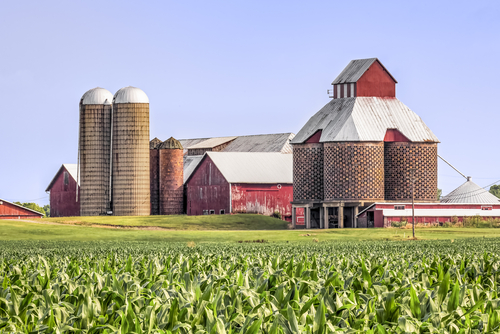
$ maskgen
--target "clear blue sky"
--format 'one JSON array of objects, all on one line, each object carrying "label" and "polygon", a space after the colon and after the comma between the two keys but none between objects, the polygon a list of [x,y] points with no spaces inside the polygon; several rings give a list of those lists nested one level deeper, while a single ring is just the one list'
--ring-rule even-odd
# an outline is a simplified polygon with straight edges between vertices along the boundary
[{"label": "clear blue sky", "polygon": [[[83,93],[97,86],[116,92],[119,88],[130,85],[142,88],[150,98],[151,138],[184,138],[288,132],[297,133],[306,121],[330,100],[326,92],[333,80],[351,59],[378,57],[398,81],[397,97],[418,114],[440,139],[439,153],[482,187],[500,179],[500,151],[498,144],[500,129],[500,113],[498,99],[500,88],[500,1],[259,1],[14,1],[4,2],[0,9],[0,198],[15,201],[31,201],[47,205],[48,197],[44,190],[62,163],[77,163],[78,103]],[[464,178],[439,161],[439,185],[445,195],[464,182]]]}]

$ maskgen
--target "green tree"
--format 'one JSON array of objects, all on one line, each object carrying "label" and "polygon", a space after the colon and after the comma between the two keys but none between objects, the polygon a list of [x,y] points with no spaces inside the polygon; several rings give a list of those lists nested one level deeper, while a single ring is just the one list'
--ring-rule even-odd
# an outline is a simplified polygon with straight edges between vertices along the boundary
[{"label": "green tree", "polygon": [[43,209],[45,213],[45,217],[50,217],[50,205],[46,204],[48,205],[44,205],[43,208]]},{"label": "green tree", "polygon": [[44,208],[40,207],[38,204],[30,202],[26,203],[17,202],[13,202],[16,204],[24,207],[41,213],[45,216],[46,215],[45,212]]},{"label": "green tree", "polygon": [[496,197],[500,198],[500,185],[494,185],[490,187],[489,192],[496,196]]},{"label": "green tree", "polygon": [[439,201],[441,199],[442,195],[442,189],[437,189],[437,200]]}]

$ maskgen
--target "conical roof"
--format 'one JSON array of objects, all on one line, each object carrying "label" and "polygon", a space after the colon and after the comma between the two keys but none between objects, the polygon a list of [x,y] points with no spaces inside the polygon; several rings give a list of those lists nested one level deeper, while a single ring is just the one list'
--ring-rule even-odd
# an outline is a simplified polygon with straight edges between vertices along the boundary
[{"label": "conical roof", "polygon": [[441,203],[451,203],[484,204],[500,204],[500,199],[495,196],[483,188],[473,182],[469,178],[466,182],[446,196],[441,199]]},{"label": "conical roof", "polygon": [[163,142],[156,137],[150,141],[150,149],[158,149],[160,145]]},{"label": "conical roof", "polygon": [[183,150],[183,147],[179,141],[172,137],[170,137],[170,138],[163,142],[159,147],[159,149],[179,149]]}]

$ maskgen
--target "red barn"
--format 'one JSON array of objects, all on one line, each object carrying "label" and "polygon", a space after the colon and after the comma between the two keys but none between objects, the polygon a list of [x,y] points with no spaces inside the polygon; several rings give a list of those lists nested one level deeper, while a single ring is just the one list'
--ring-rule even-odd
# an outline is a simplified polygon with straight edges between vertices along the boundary
[{"label": "red barn", "polygon": [[293,195],[292,182],[292,154],[254,152],[207,152],[186,181],[187,197],[187,215],[242,213],[256,213],[266,215],[270,215],[277,211],[286,220],[291,220],[291,203]]},{"label": "red barn", "polygon": [[80,202],[79,195],[77,200],[76,194],[77,188],[79,190],[79,185],[77,185],[77,164],[63,164],[58,171],[48,186],[45,192],[50,192],[50,216],[53,217],[80,216]]},{"label": "red barn", "polygon": [[25,219],[42,218],[43,214],[39,212],[22,206],[17,204],[6,201],[7,200],[0,199],[0,219]]},{"label": "red barn", "polygon": [[[442,199],[440,203],[415,203],[414,209],[415,222],[427,225],[440,225],[446,222],[451,222],[455,216],[458,221],[462,221],[467,217],[480,217],[481,219],[500,218],[500,199],[479,186],[473,182],[469,178],[466,182]],[[412,223],[412,207],[411,203],[374,203],[358,214],[357,219],[357,227],[389,227],[394,223],[398,223],[402,221]]]}]

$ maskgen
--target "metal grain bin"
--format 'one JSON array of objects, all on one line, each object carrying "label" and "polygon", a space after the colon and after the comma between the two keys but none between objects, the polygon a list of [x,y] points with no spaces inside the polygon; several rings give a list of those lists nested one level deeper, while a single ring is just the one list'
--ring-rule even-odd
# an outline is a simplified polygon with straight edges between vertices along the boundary
[{"label": "metal grain bin", "polygon": [[109,191],[111,128],[111,104],[113,97],[112,93],[105,89],[97,87],[88,91],[82,96],[79,106],[80,111],[79,130],[79,154],[78,158],[79,162],[80,196],[80,216],[93,216],[105,214],[109,207]]},{"label": "metal grain bin", "polygon": [[129,86],[118,90],[113,99],[112,132],[112,210],[114,215],[122,216],[145,215],[150,215],[150,167],[149,132],[149,100],[147,96],[141,89]]}]

